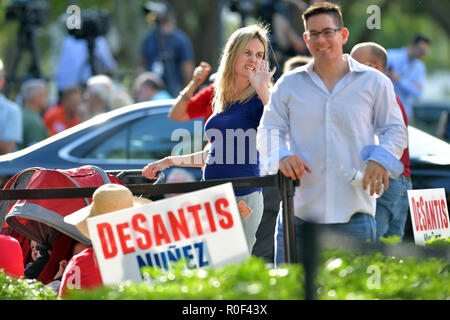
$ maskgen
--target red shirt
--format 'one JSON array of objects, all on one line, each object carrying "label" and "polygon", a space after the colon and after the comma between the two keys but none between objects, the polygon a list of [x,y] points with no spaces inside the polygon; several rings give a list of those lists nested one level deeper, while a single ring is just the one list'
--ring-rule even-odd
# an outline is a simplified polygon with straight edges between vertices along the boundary
[{"label": "red shirt", "polygon": [[93,248],[89,247],[71,258],[63,274],[60,287],[59,296],[67,295],[67,289],[77,288],[78,289],[93,289],[104,285],[103,284],[100,272]]},{"label": "red shirt", "polygon": [[72,127],[80,123],[78,116],[76,115],[69,121],[66,114],[64,107],[62,105],[58,105],[53,108],[48,110],[44,115],[43,119],[46,127],[51,135],[58,133],[64,130]]},{"label": "red shirt", "polygon": [[212,103],[214,96],[214,89],[213,84],[211,84],[204,88],[195,94],[189,101],[187,105],[187,113],[190,119],[193,119],[203,117],[205,123],[213,112]]},{"label": "red shirt", "polygon": [[0,234],[0,269],[4,270],[5,274],[19,278],[24,276],[24,268],[22,250],[19,242],[14,238],[10,236]]},{"label": "red shirt", "polygon": [[[409,150],[408,145],[404,150],[403,154],[400,160],[404,165],[404,170],[402,174],[408,177],[411,177],[410,165],[410,161]],[[401,110],[406,127],[408,126],[408,122],[406,113],[404,109],[404,107],[402,103],[398,97],[396,97],[397,99],[398,104]]]}]

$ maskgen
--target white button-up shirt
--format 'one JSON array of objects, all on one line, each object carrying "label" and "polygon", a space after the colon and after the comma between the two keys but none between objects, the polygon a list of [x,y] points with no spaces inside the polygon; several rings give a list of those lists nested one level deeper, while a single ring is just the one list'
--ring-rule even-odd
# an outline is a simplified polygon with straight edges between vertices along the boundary
[{"label": "white button-up shirt", "polygon": [[297,154],[311,167],[312,173],[306,173],[301,180],[300,186],[296,190],[294,199],[295,215],[304,220],[319,223],[347,223],[355,212],[362,212],[374,215],[376,202],[366,191],[350,184],[340,169],[362,169],[364,165],[361,152],[364,147],[375,145],[375,135],[379,140],[378,149],[399,160],[407,143],[407,132],[400,109],[397,104],[392,83],[385,75],[374,69],[361,64],[346,54],[349,65],[349,72],[336,84],[331,93],[313,69],[314,60],[307,64],[283,75],[274,86],[269,103],[265,108],[257,133],[257,144],[262,164],[271,172],[278,170],[278,161],[289,155]]}]

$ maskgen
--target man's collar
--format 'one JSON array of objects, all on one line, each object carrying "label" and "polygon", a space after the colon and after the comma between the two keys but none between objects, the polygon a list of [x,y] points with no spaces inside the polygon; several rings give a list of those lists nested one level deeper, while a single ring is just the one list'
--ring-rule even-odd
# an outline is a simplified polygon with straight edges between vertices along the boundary
[{"label": "man's collar", "polygon": [[[363,72],[367,71],[369,67],[365,66],[366,65],[361,64],[354,59],[348,54],[344,54],[343,57],[344,58],[348,61],[349,68],[349,72]],[[312,59],[309,63],[302,67],[296,69],[298,73],[299,72],[306,72],[311,75],[314,71],[314,59]]]},{"label": "man's collar", "polygon": [[348,54],[345,54],[348,60],[349,70],[349,72],[363,72],[367,71],[369,67],[365,65],[360,63],[354,59]]}]

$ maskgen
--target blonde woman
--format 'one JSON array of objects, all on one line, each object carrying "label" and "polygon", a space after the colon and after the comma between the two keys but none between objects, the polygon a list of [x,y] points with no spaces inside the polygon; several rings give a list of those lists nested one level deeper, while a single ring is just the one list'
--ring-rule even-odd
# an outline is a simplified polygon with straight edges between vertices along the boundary
[{"label": "blonde woman", "polygon": [[[156,178],[156,173],[174,165],[181,166],[204,167],[203,180],[259,176],[259,158],[256,148],[256,130],[263,112],[263,106],[269,102],[271,79],[276,69],[269,70],[268,55],[268,31],[265,27],[258,25],[252,25],[236,30],[230,37],[223,52],[214,85],[213,114],[205,124],[205,132],[211,144],[211,149],[188,155],[167,157],[144,167],[142,174],[146,177],[152,179]],[[255,235],[263,213],[263,200],[261,188],[253,188],[242,190],[235,190],[236,199],[238,203],[242,200],[250,207],[251,213],[243,222],[244,230],[250,253],[256,240]]]}]

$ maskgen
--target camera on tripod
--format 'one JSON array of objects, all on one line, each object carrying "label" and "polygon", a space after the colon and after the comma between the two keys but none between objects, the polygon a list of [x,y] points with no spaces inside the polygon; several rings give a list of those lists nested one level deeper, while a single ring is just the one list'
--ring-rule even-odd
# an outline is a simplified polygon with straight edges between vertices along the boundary
[{"label": "camera on tripod", "polygon": [[160,24],[169,17],[170,11],[169,5],[165,2],[157,2],[149,1],[143,5],[143,9],[144,13],[157,23],[158,25]]},{"label": "camera on tripod", "polygon": [[6,9],[6,20],[12,21],[15,20],[20,21],[21,25],[40,26],[47,22],[49,5],[45,1],[41,1],[10,1],[10,3]]},{"label": "camera on tripod", "polygon": [[107,11],[101,10],[90,10],[84,10],[81,16],[81,29],[69,29],[69,33],[78,39],[94,39],[100,36],[106,35],[109,29],[109,15]]}]

